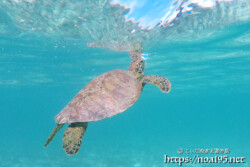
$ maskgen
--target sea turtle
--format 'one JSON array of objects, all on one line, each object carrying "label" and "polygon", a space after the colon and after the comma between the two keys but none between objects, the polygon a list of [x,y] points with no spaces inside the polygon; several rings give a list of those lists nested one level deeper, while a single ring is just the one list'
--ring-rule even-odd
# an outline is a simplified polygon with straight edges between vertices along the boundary
[{"label": "sea turtle", "polygon": [[171,87],[170,83],[166,78],[161,76],[155,75],[144,76],[144,60],[139,53],[130,53],[132,54],[131,58],[133,59],[131,63],[128,71],[123,70],[119,69],[108,72],[101,75],[95,78],[80,91],[59,114],[55,118],[56,126],[47,140],[44,146],[45,147],[49,144],[58,131],[62,128],[65,123],[71,123],[65,131],[63,137],[63,147],[68,155],[72,155],[78,153],[81,145],[83,136],[87,128],[88,122],[97,121],[109,117],[113,116],[124,111],[128,108],[132,106],[139,97],[142,90],[146,83],[154,84],[160,88],[162,92],[168,93]]}]

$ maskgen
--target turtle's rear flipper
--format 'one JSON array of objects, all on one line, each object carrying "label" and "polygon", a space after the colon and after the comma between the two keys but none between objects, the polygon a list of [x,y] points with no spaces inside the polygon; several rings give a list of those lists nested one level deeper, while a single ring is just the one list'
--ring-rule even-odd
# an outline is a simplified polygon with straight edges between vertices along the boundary
[{"label": "turtle's rear flipper", "polygon": [[171,85],[167,78],[163,77],[164,76],[154,75],[148,75],[150,76],[145,76],[143,77],[141,83],[142,81],[143,86],[144,85],[147,83],[153,84],[157,86],[161,89],[162,92],[168,93],[170,91],[171,87]]},{"label": "turtle's rear flipper", "polygon": [[57,124],[57,126],[55,127],[50,135],[47,140],[44,146],[45,147],[50,144],[50,143],[59,130],[63,127],[64,124]]},{"label": "turtle's rear flipper", "polygon": [[71,123],[65,131],[63,137],[63,147],[65,151],[68,155],[72,155],[78,153],[79,150],[81,145],[83,136],[86,130],[88,123],[86,122],[79,122],[77,123]]}]

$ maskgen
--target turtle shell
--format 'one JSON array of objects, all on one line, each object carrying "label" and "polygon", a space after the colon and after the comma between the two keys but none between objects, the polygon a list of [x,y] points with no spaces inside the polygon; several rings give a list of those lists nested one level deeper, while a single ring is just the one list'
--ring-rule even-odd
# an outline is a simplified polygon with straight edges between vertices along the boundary
[{"label": "turtle shell", "polygon": [[58,124],[78,122],[84,122],[97,121],[117,114],[122,112],[134,104],[137,99],[138,99],[141,92],[141,85],[134,76],[131,72],[123,70],[118,69],[103,74],[99,76],[94,79],[81,90],[69,103],[55,118],[55,120]]}]

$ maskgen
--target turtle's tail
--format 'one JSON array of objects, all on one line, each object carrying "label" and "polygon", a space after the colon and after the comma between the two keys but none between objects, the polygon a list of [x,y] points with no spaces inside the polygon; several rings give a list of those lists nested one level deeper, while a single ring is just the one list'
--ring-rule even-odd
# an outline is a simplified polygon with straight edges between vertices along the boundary
[{"label": "turtle's tail", "polygon": [[52,140],[57,133],[63,126],[65,124],[57,124],[55,128],[54,128],[52,132],[48,138],[44,146],[44,148],[48,145],[49,145]]}]

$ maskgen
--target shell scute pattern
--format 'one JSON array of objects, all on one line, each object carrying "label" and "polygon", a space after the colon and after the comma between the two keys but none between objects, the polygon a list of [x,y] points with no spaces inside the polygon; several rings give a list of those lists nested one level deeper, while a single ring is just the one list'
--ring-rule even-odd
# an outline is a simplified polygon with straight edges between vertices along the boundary
[{"label": "shell scute pattern", "polygon": [[57,115],[55,119],[57,123],[87,122],[100,120],[105,118],[110,117],[121,112],[125,110],[133,104],[138,98],[141,92],[141,87],[139,83],[132,73],[124,70],[114,70],[107,73],[102,74],[93,80],[81,90],[69,104]]}]

